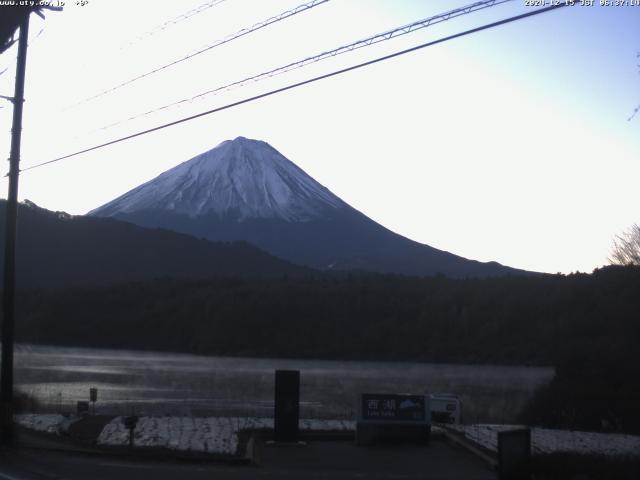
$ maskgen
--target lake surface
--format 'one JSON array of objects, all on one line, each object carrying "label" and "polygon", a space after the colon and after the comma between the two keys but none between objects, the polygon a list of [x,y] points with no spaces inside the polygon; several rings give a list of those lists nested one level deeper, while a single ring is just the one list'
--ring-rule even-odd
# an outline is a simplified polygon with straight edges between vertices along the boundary
[{"label": "lake surface", "polygon": [[301,371],[301,416],[320,418],[354,418],[355,404],[358,393],[403,393],[450,392],[462,395],[465,423],[486,422],[515,423],[518,414],[538,387],[550,381],[554,373],[553,368],[435,364],[400,362],[372,362],[216,357],[182,354],[23,345],[17,345],[15,351],[15,389],[29,394],[38,401],[40,410],[60,412],[74,412],[78,400],[89,400],[89,387],[98,387],[97,413],[113,414],[178,415],[222,415],[273,416],[274,373],[275,369],[295,369]]}]

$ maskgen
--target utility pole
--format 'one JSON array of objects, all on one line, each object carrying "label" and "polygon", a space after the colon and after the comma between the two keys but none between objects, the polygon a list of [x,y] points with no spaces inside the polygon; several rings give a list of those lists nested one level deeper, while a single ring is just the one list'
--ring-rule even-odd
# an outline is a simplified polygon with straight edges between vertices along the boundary
[{"label": "utility pole", "polygon": [[0,443],[7,444],[12,442],[14,436],[13,413],[13,369],[14,335],[15,291],[15,259],[18,185],[24,90],[29,21],[29,13],[27,12],[21,22],[16,72],[15,91],[13,99],[13,117],[11,142],[8,198],[6,206],[3,299],[2,344],[0,378]]}]

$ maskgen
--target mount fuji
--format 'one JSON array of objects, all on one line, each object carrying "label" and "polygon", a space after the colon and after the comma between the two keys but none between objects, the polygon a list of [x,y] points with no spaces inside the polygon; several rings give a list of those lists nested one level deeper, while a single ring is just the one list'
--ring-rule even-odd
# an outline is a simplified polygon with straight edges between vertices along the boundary
[{"label": "mount fuji", "polygon": [[147,227],[160,227],[216,241],[245,240],[285,260],[324,270],[359,270],[417,275],[431,275],[440,273],[453,277],[479,277],[528,273],[492,262],[484,263],[471,260],[412,241],[385,228],[350,206],[308,175],[266,142],[239,137],[228,141],[173,168],[89,213],[90,216],[111,217]]}]

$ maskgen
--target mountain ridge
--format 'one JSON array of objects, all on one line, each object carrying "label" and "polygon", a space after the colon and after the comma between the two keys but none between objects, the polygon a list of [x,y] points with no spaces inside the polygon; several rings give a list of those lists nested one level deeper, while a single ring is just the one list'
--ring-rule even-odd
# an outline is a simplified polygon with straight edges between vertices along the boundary
[{"label": "mountain ridge", "polygon": [[406,238],[377,223],[336,196],[266,142],[238,137],[186,161],[90,212],[90,216],[113,217],[147,227],[160,227],[216,241],[244,240],[280,258],[316,269],[329,270],[357,270],[414,275],[429,275],[442,274],[454,277],[477,277],[531,273],[501,265],[496,262],[477,262]]},{"label": "mountain ridge", "polygon": [[[269,278],[284,276],[296,277],[312,274],[313,270],[295,265],[277,258],[245,242],[215,242],[164,229],[150,229],[115,219],[68,215],[64,212],[53,212],[27,201],[18,205],[18,218],[16,260],[16,284],[22,288],[93,286],[166,278],[198,280],[222,277]],[[0,200],[0,231],[4,228],[6,200]],[[0,249],[4,247],[4,234],[0,238]],[[0,267],[4,261],[0,257]]]}]

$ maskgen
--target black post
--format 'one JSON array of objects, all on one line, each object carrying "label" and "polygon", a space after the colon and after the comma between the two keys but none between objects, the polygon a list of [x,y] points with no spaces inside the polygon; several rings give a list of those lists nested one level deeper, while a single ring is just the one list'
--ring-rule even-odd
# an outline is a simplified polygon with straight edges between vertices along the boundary
[{"label": "black post", "polygon": [[8,198],[6,207],[3,300],[2,345],[0,376],[0,442],[5,443],[11,443],[14,435],[13,422],[13,365],[14,343],[15,281],[15,259],[18,185],[24,90],[29,21],[29,13],[26,13],[20,25],[20,32],[16,72],[15,91],[13,101],[13,117],[11,142]]},{"label": "black post", "polygon": [[531,430],[528,428],[524,429],[500,432],[498,434],[498,476],[499,480],[528,480],[531,476],[530,472],[531,460]]},{"label": "black post", "polygon": [[289,442],[294,442],[298,440],[300,372],[296,370],[276,370],[275,375],[274,435],[276,441]]}]

